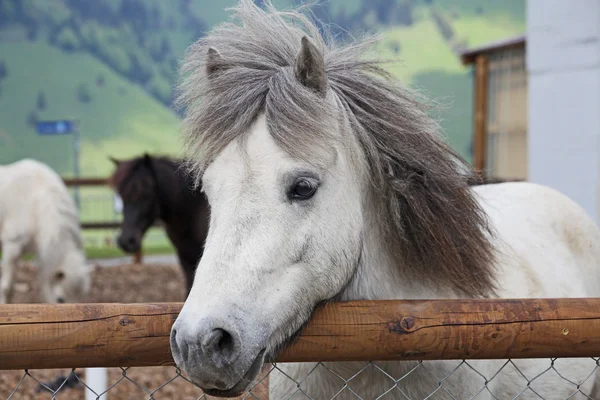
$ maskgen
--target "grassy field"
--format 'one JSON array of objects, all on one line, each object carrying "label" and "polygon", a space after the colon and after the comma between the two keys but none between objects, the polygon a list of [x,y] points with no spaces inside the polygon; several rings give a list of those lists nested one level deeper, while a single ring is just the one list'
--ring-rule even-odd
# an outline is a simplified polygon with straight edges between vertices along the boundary
[{"label": "grassy field", "polygon": [[[123,252],[119,249],[115,247],[104,247],[86,246],[86,255],[88,259],[101,259],[105,258],[128,257],[132,255]],[[175,249],[169,244],[165,244],[161,245],[151,245],[143,247],[143,256],[171,254],[175,254]]]},{"label": "grassy field", "polygon": [[[98,259],[113,258],[128,257],[133,256],[122,251],[117,247],[98,246],[88,245],[85,246],[85,254],[88,259]],[[143,256],[156,255],[175,254],[175,249],[170,243],[166,242],[162,244],[155,243],[147,244],[146,242],[142,249]],[[35,257],[31,254],[27,254],[23,256],[23,260],[31,260]],[[0,249],[0,259],[2,254]]]}]

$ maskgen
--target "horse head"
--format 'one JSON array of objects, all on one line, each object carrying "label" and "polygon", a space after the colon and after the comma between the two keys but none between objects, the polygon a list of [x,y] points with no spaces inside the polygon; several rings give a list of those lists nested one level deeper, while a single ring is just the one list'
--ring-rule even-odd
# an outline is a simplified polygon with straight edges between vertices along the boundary
[{"label": "horse head", "polygon": [[[487,294],[492,285],[489,269],[490,245],[484,235],[486,222],[470,191],[459,156],[437,135],[439,129],[412,95],[389,78],[377,60],[366,57],[371,41],[342,47],[326,44],[317,27],[301,13],[279,13],[268,4],[265,10],[246,0],[235,9],[240,25],[221,25],[194,45],[185,64],[181,100],[188,108],[183,125],[190,151],[190,171],[200,180],[211,205],[210,227],[193,286],[172,331],[171,346],[174,359],[196,384],[212,395],[236,397],[255,379],[265,361],[276,359],[277,353],[293,339],[320,305],[332,299],[367,298],[392,295],[399,284],[443,283],[448,291]],[[364,270],[369,265],[380,265],[380,270]]]},{"label": "horse head", "polygon": [[143,237],[145,233],[160,217],[160,207],[158,183],[155,168],[155,158],[145,153],[143,156],[127,160],[118,160],[111,157],[111,161],[115,164],[116,169],[109,180],[110,185],[116,192],[123,202],[123,220],[120,234],[117,240],[118,245],[124,252],[134,253],[140,250]]}]

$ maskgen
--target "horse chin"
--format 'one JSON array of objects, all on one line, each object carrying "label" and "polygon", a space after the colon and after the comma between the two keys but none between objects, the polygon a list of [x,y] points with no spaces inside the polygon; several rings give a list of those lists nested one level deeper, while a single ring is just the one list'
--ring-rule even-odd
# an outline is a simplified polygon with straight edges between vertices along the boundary
[{"label": "horse chin", "polygon": [[210,396],[219,397],[230,398],[239,396],[244,393],[247,389],[255,380],[262,369],[265,362],[266,349],[262,349],[259,353],[243,377],[234,385],[231,388],[223,390],[217,389],[202,389],[204,393]]}]

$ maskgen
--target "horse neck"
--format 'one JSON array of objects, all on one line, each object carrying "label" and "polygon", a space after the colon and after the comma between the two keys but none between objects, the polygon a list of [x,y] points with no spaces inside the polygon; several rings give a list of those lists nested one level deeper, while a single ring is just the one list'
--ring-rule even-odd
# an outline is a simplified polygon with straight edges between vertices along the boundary
[{"label": "horse neck", "polygon": [[175,223],[179,226],[182,221],[190,221],[191,217],[190,213],[196,213],[196,208],[200,207],[197,197],[202,195],[189,189],[190,184],[186,179],[184,174],[176,172],[180,165],[165,162],[159,164],[155,167],[155,171],[157,182],[157,194],[161,210],[161,219],[168,225]]},{"label": "horse neck", "polygon": [[179,175],[175,172],[177,167],[171,163],[158,160],[153,164],[154,171],[153,171],[156,181],[157,187],[156,194],[160,207],[160,218],[166,221],[169,217],[169,210],[172,210],[174,201],[173,197],[177,195],[178,184],[180,179]]},{"label": "horse neck", "polygon": [[456,298],[457,294],[448,288],[440,287],[433,288],[418,280],[413,279],[404,273],[401,262],[395,259],[388,247],[390,242],[381,231],[380,217],[374,211],[373,194],[368,194],[365,198],[363,244],[362,255],[353,278],[341,295],[341,300],[364,300],[405,299],[425,299]]},{"label": "horse neck", "polygon": [[59,231],[54,230],[48,235],[44,234],[45,230],[41,229],[39,233],[40,239],[38,239],[38,261],[41,267],[41,273],[46,274],[50,273],[63,264],[67,258],[77,257],[83,259],[82,250],[78,248],[77,244],[73,241],[69,235],[61,235]]},{"label": "horse neck", "polygon": [[[78,238],[73,236],[79,235],[78,228],[79,221],[77,214],[66,214],[59,211],[61,207],[68,207],[59,203],[62,196],[69,196],[69,194],[55,188],[47,191],[47,202],[42,204],[37,210],[37,215],[40,222],[37,226],[35,243],[38,262],[42,265],[44,270],[51,271],[60,265],[68,257],[75,253],[81,253],[82,251],[79,247]],[[74,207],[74,204],[67,206]]]}]

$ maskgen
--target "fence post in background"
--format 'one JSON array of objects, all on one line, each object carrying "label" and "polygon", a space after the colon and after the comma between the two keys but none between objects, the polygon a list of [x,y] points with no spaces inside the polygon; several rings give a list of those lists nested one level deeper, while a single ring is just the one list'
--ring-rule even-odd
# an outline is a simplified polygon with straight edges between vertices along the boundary
[{"label": "fence post in background", "polygon": [[90,388],[85,390],[85,400],[107,400],[108,395],[104,392],[108,389],[107,382],[107,368],[85,368],[85,379],[86,385]]},{"label": "fence post in background", "polygon": [[488,58],[484,55],[480,55],[476,57],[475,66],[475,91],[474,95],[475,109],[474,108],[475,116],[474,136],[473,145],[473,164],[476,171],[484,176],[486,152],[487,120],[488,74]]},{"label": "fence post in background", "polygon": [[143,252],[141,248],[139,251],[135,253],[134,258],[134,263],[137,264],[141,264],[142,262],[143,256]]},{"label": "fence post in background", "polygon": [[[74,178],[77,179],[80,177],[80,138],[79,127],[76,121],[73,125],[73,131],[72,135],[73,141],[73,148],[74,166],[73,164],[74,172]],[[80,188],[78,184],[74,189],[74,198],[77,208],[81,213],[80,192]]]}]

